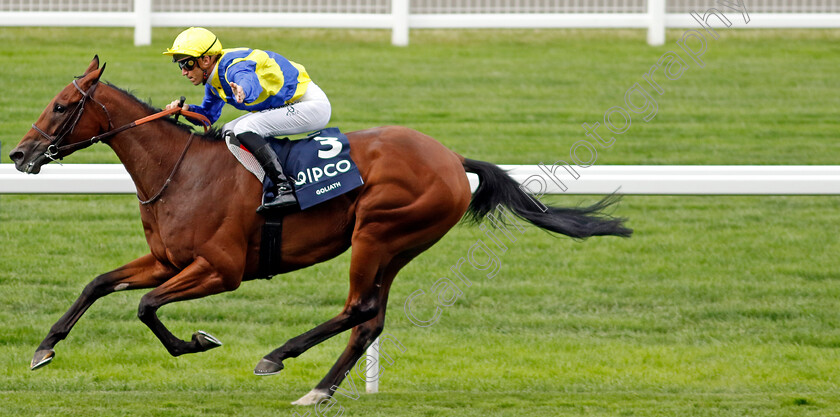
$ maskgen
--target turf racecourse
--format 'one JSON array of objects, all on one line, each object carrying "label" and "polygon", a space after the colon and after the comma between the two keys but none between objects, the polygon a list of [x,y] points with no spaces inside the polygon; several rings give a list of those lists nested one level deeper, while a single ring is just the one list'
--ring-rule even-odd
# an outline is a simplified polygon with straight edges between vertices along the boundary
[{"label": "turf racecourse", "polygon": [[[614,213],[628,218],[636,233],[632,239],[598,238],[577,242],[529,229],[500,257],[501,269],[491,281],[471,271],[472,286],[428,328],[415,327],[402,311],[405,298],[417,289],[426,290],[484,234],[475,227],[459,226],[402,272],[393,286],[386,330],[401,342],[405,351],[389,350],[394,361],[382,373],[382,393],[353,399],[339,394],[329,415],[376,416],[533,416],[538,415],[663,416],[830,416],[840,411],[840,333],[839,197],[626,197]],[[260,356],[336,313],[346,297],[348,256],[269,281],[249,282],[234,292],[161,308],[161,319],[181,338],[203,328],[226,344],[208,353],[172,358],[135,315],[141,292],[116,293],[97,302],[58,349],[55,362],[34,373],[27,366],[41,338],[93,277],[146,253],[135,198],[131,196],[0,196],[0,416],[290,416],[316,410],[293,408],[288,403],[308,391],[333,364],[347,340],[345,333],[288,362],[281,375],[259,379],[250,373]],[[571,145],[584,137],[580,124],[597,122],[667,49],[682,31],[671,31],[665,47],[647,47],[643,31],[413,31],[410,48],[392,48],[383,31],[218,29],[224,45],[272,48],[305,65],[333,102],[333,123],[347,130],[397,123],[424,131],[465,156],[500,163],[549,163],[567,156]],[[708,46],[706,69],[692,67],[658,97],[659,113],[650,123],[638,121],[608,149],[599,148],[597,164],[835,164],[840,154],[838,134],[840,31],[728,31]],[[161,54],[178,29],[155,29],[152,47],[133,47],[129,29],[1,29],[4,75],[0,82],[1,162],[51,98],[98,53],[107,66],[105,79],[160,107],[181,94],[194,103],[201,96]],[[117,162],[107,147],[99,146],[74,154],[68,162]],[[557,196],[549,200],[566,206],[594,200],[585,196]],[[432,315],[432,302],[423,298],[417,315]]]}]

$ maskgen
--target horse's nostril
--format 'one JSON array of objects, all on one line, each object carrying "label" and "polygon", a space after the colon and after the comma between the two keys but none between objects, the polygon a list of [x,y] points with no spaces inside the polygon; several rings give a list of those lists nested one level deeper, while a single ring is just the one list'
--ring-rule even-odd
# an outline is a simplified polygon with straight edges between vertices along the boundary
[{"label": "horse's nostril", "polygon": [[24,153],[20,151],[14,151],[10,153],[10,159],[14,162],[18,162],[24,158]]}]

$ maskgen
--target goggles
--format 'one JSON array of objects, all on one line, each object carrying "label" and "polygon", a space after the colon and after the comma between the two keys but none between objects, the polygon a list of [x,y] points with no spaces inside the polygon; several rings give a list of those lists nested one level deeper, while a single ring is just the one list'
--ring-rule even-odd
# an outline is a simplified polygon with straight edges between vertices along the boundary
[{"label": "goggles", "polygon": [[191,57],[182,60],[176,61],[176,62],[181,70],[185,70],[190,71],[194,69],[197,63],[196,58]]}]

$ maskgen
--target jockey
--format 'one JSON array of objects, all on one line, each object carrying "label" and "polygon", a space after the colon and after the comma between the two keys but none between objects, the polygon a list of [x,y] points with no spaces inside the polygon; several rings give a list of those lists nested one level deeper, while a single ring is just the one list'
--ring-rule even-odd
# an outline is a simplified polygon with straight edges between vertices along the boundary
[{"label": "jockey", "polygon": [[[221,43],[213,33],[203,28],[191,27],[178,35],[173,44],[163,54],[172,56],[184,75],[195,85],[205,84],[205,95],[201,105],[185,105],[185,109],[205,115],[212,123],[219,119],[225,102],[248,113],[224,125],[222,131],[224,135],[232,134],[256,159],[277,187],[274,199],[263,204],[258,211],[297,204],[293,188],[285,174],[276,154],[266,140],[266,136],[292,135],[324,129],[330,119],[331,105],[326,95],[310,78],[304,67],[273,52],[244,48],[222,49]],[[177,107],[180,103],[176,99],[165,108]]]}]

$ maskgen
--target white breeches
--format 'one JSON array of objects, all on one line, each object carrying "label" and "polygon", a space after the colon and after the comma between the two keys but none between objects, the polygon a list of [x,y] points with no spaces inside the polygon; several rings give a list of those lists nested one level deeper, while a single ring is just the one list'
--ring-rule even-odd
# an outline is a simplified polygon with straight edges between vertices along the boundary
[{"label": "white breeches", "polygon": [[265,110],[253,113],[248,113],[225,124],[222,129],[223,132],[231,131],[236,135],[245,132],[252,132],[265,136],[293,135],[315,131],[325,128],[330,119],[331,113],[331,105],[326,95],[315,83],[310,81],[306,91],[300,100],[284,107]]}]

